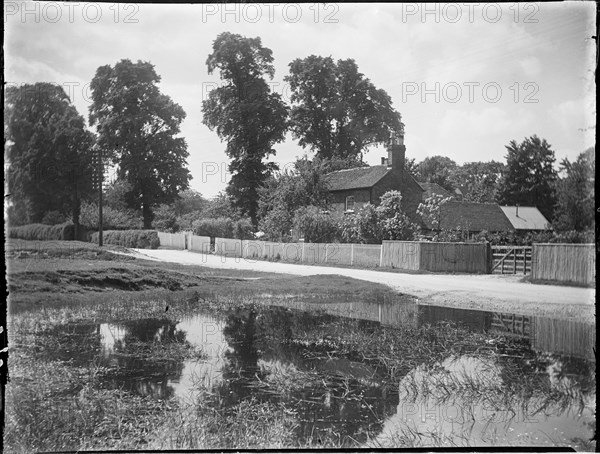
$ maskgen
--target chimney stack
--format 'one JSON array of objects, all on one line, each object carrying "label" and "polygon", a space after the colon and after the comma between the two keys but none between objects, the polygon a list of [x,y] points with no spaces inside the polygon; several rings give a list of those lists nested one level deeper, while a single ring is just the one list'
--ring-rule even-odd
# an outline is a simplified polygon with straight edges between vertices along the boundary
[{"label": "chimney stack", "polygon": [[391,168],[395,170],[402,171],[405,165],[405,153],[406,149],[403,143],[404,135],[402,134],[392,136],[388,145],[388,157],[387,162],[388,168]]}]

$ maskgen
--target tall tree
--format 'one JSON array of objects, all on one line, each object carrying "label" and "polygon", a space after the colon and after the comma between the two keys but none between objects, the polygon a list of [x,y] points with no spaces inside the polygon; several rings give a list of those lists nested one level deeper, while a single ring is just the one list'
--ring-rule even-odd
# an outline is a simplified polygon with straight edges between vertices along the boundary
[{"label": "tall tree", "polygon": [[465,201],[484,203],[494,203],[499,183],[505,168],[503,163],[495,161],[488,162],[468,162],[451,170],[449,181],[455,188],[459,188],[463,192]]},{"label": "tall tree", "polygon": [[370,80],[360,73],[354,60],[350,59],[334,62],[332,58],[312,55],[306,58],[294,60],[290,65],[290,74],[284,79],[290,84],[292,105],[291,114],[291,128],[301,147],[307,147],[323,158],[362,160],[362,155],[370,145],[386,143],[393,133],[403,133],[403,127],[400,114],[393,108],[391,98],[384,90],[376,88]]},{"label": "tall tree", "polygon": [[555,155],[547,141],[534,135],[529,138],[525,138],[523,142],[519,144],[513,140],[506,146],[508,153],[506,157],[507,161],[506,171],[502,178],[497,195],[497,200],[499,204],[531,206],[537,207],[547,219],[552,219],[556,200],[555,191],[555,184],[557,173],[553,166],[555,161]]},{"label": "tall tree", "polygon": [[98,68],[91,83],[92,101],[90,108],[90,125],[96,125],[99,137],[99,145],[118,167],[117,176],[132,186],[127,195],[127,202],[130,208],[142,210],[145,229],[152,228],[153,207],[162,203],[169,203],[175,200],[179,192],[188,188],[191,176],[186,167],[186,160],[189,154],[185,140],[179,136],[181,123],[186,115],[182,107],[172,101],[170,97],[161,93],[158,85],[160,79],[151,63],[139,61],[135,64],[125,58],[113,66],[107,65]]},{"label": "tall tree", "polygon": [[566,173],[565,177],[557,181],[557,201],[554,224],[558,230],[572,230],[583,231],[594,227],[595,219],[595,198],[594,194],[595,182],[595,147],[592,147],[579,155],[575,161],[571,162],[565,158],[561,163],[560,170]]},{"label": "tall tree", "polygon": [[209,74],[219,70],[223,85],[211,91],[207,100],[203,101],[203,123],[216,132],[222,140],[227,141],[226,154],[231,160],[229,167],[232,177],[226,190],[234,205],[251,218],[253,225],[257,226],[258,190],[277,167],[274,163],[264,161],[267,157],[276,153],[272,146],[284,140],[287,124],[288,111],[279,94],[271,92],[265,77],[273,78],[274,72],[272,50],[262,46],[260,38],[248,38],[235,34],[224,32],[219,35],[213,43],[213,52],[206,61]]},{"label": "tall tree", "polygon": [[452,175],[457,166],[456,162],[449,158],[448,157],[436,155],[436,156],[427,157],[416,166],[416,179],[421,182],[437,183],[446,190],[453,191],[454,187],[451,178]]},{"label": "tall tree", "polygon": [[48,83],[37,83],[33,85],[28,84],[18,87],[8,87],[5,96],[5,159],[9,161],[8,178],[8,189],[11,194],[11,203],[22,206],[26,222],[40,222],[47,211],[56,211],[71,215],[74,224],[78,229],[81,199],[92,191],[92,160],[94,137],[92,133],[86,130],[83,117],[78,112],[61,86]]}]

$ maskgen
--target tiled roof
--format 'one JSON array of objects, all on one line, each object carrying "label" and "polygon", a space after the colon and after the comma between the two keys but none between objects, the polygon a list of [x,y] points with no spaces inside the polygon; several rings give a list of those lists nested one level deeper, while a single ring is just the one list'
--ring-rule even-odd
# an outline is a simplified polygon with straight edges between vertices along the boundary
[{"label": "tiled roof", "polygon": [[334,191],[372,187],[388,173],[392,170],[385,165],[378,165],[380,166],[361,167],[336,171],[325,175],[324,179],[330,191]]},{"label": "tiled roof", "polygon": [[440,195],[444,197],[450,197],[453,195],[438,184],[436,183],[420,182],[418,183],[425,192],[423,195],[423,198],[427,198],[434,194]]},{"label": "tiled roof", "polygon": [[[462,228],[471,231],[512,231],[514,228],[498,204],[451,201],[444,203],[441,207],[441,212],[440,221],[442,229],[451,229]],[[424,223],[427,228],[432,228],[432,225],[424,220]]]},{"label": "tiled roof", "polygon": [[530,207],[518,206],[518,217],[517,214],[517,206],[501,206],[502,210],[509,221],[516,230],[544,230],[548,229],[549,223],[542,213],[535,207]]}]

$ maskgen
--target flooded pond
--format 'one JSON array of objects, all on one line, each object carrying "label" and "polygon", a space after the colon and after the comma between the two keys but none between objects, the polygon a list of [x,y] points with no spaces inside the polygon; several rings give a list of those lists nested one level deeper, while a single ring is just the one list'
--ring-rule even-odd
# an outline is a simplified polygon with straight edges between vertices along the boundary
[{"label": "flooded pond", "polygon": [[[453,309],[409,303],[328,303],[289,301],[285,307],[265,305],[219,311],[199,308],[197,312],[174,322],[156,317],[120,323],[62,325],[59,330],[72,341],[55,349],[54,356],[77,363],[93,362],[104,372],[100,385],[156,399],[177,399],[183,406],[206,405],[221,411],[250,398],[282,405],[295,419],[294,437],[300,445],[318,440],[334,440],[340,446],[385,447],[414,445],[471,446],[572,446],[581,450],[595,432],[595,324],[499,313]],[[388,361],[369,347],[371,341],[382,345],[400,333],[407,333],[406,341],[390,346],[398,360]],[[185,346],[191,353],[184,357],[167,354],[159,358],[146,354],[146,346]],[[480,333],[480,344],[461,346],[465,338],[457,335],[460,325],[468,332]],[[410,338],[409,333],[426,333]]]}]

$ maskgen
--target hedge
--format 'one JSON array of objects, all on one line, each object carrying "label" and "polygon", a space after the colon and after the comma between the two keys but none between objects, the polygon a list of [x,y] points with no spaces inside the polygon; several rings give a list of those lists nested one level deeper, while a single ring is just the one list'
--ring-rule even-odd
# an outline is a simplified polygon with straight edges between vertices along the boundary
[{"label": "hedge", "polygon": [[[159,247],[160,243],[157,230],[109,230],[103,232],[103,243],[107,244],[118,245],[126,247],[148,249],[156,249]],[[91,242],[98,243],[98,232],[94,232],[91,237]]]},{"label": "hedge", "polygon": [[75,226],[71,223],[65,223],[63,224],[54,225],[38,224],[31,224],[9,228],[9,238],[28,240],[46,241],[51,240],[65,240],[69,241],[78,240],[87,240],[88,236],[86,230],[83,226],[80,226],[79,238],[75,238]]}]

